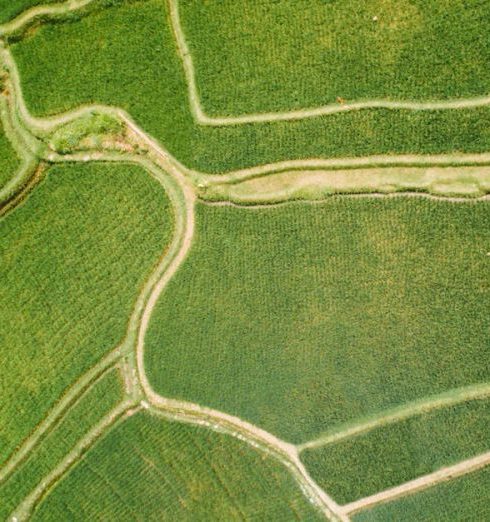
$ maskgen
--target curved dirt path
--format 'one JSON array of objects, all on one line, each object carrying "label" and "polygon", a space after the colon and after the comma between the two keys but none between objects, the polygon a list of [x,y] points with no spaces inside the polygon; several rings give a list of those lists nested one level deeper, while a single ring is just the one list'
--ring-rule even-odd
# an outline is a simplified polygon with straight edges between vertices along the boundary
[{"label": "curved dirt path", "polygon": [[376,494],[342,506],[341,508],[345,514],[351,515],[380,504],[395,500],[406,495],[413,494],[438,484],[445,481],[451,480],[482,468],[490,464],[490,451],[475,457],[441,469],[435,472],[405,483],[401,485],[381,492]]},{"label": "curved dirt path", "polygon": [[21,29],[31,23],[36,19],[52,16],[61,15],[80,9],[96,0],[68,0],[64,2],[36,6],[25,11],[10,21],[0,25],[0,38],[11,34]]}]

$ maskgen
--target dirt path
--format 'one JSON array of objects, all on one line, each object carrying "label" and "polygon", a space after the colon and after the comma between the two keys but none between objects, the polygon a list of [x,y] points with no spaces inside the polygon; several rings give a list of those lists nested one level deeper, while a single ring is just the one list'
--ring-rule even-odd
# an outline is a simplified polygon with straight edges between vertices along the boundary
[{"label": "dirt path", "polygon": [[466,402],[490,397],[490,383],[484,383],[450,390],[441,394],[421,399],[381,413],[372,418],[345,426],[340,426],[334,431],[326,434],[316,439],[307,442],[298,446],[299,452],[309,449],[313,449],[364,433],[383,426],[397,422],[416,416],[431,412],[435,410],[445,408]]},{"label": "dirt path", "polygon": [[486,453],[451,466],[443,468],[433,473],[424,476],[401,485],[376,494],[342,506],[344,513],[351,515],[382,503],[388,502],[407,495],[412,494],[436,485],[442,482],[453,479],[482,468],[490,464],[490,452]]}]

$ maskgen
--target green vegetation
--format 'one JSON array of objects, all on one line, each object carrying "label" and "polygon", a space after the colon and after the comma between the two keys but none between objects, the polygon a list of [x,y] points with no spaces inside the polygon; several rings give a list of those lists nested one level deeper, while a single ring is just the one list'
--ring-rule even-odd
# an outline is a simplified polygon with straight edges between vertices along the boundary
[{"label": "green vegetation", "polygon": [[39,483],[76,443],[81,437],[122,399],[122,394],[119,370],[112,370],[95,383],[93,387],[76,403],[62,420],[42,442],[40,446],[25,463],[18,467],[9,480],[0,487],[0,518],[5,521],[26,495]]},{"label": "green vegetation", "polygon": [[488,500],[488,492],[490,488],[490,467],[450,482],[441,484],[416,494],[376,507],[371,510],[360,513],[352,518],[356,522],[387,522],[391,521],[404,522],[439,522],[443,521],[460,522],[480,522],[490,519],[490,504]]},{"label": "green vegetation", "polygon": [[37,115],[54,114],[83,104],[96,102],[125,108],[143,129],[155,137],[184,164],[205,171],[220,171],[294,158],[358,156],[371,154],[410,153],[487,152],[490,148],[490,112],[489,108],[430,111],[411,111],[378,109],[357,111],[295,121],[220,127],[208,127],[195,124],[189,108],[187,86],[164,0],[141,0],[136,3],[125,1],[71,23],[46,24],[12,47],[21,75],[23,89],[29,109]]},{"label": "green vegetation", "polygon": [[490,222],[489,202],[459,204],[409,197],[387,198],[333,198],[315,205],[300,203],[256,209],[198,204],[196,236],[190,254],[160,298],[152,316],[146,339],[145,360],[148,376],[155,390],[164,396],[180,398],[235,414],[293,442],[304,442],[339,424],[456,387],[488,381],[486,320],[489,303],[488,281]]},{"label": "green vegetation", "polygon": [[429,413],[387,426],[381,427],[370,432],[313,450],[307,450],[300,456],[316,482],[333,496],[337,502],[344,504],[403,483],[441,468],[484,452],[488,449],[488,433],[490,433],[490,401],[480,400]]},{"label": "green vegetation", "polygon": [[92,449],[63,482],[53,489],[34,516],[33,520],[58,520],[69,514],[71,520],[171,520],[318,520],[323,519],[308,502],[287,470],[273,458],[261,454],[247,445],[231,437],[200,428],[174,423],[139,413],[117,427]]},{"label": "green vegetation", "polygon": [[8,181],[10,181],[20,165],[20,161],[6,135],[4,132],[1,120],[0,121],[0,189],[5,186]]},{"label": "green vegetation", "polygon": [[0,0],[0,23],[4,23],[9,21],[29,8],[39,5],[49,4],[59,0]]},{"label": "green vegetation", "polygon": [[62,126],[56,130],[50,139],[50,147],[61,153],[67,153],[83,146],[83,140],[89,139],[99,141],[104,137],[121,134],[123,130],[123,124],[113,117],[107,114],[92,113],[77,119]]},{"label": "green vegetation", "polygon": [[280,0],[273,2],[250,0],[245,4],[231,0],[212,2],[175,0],[179,5],[181,25],[192,56],[201,99],[206,113],[218,115],[239,115],[257,112],[280,111],[316,107],[335,102],[339,96],[350,102],[368,99],[403,100],[433,100],[489,95],[490,75],[490,41],[481,39],[482,31],[490,31],[490,3],[438,0],[351,0],[347,2],[340,0]]},{"label": "green vegetation", "polygon": [[0,325],[0,380],[2,388],[0,406],[0,462],[4,461],[31,432],[66,389],[124,337],[129,316],[141,287],[159,258],[172,233],[173,219],[169,202],[161,186],[142,169],[131,165],[93,164],[55,166],[24,203],[0,222],[2,242],[0,253],[0,307],[2,314]]}]

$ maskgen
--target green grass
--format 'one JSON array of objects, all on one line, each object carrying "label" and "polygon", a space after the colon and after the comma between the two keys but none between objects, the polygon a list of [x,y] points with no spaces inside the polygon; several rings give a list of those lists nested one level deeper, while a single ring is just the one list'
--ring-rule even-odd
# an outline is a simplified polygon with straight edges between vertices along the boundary
[{"label": "green grass", "polygon": [[480,400],[430,413],[376,429],[368,433],[316,449],[303,452],[301,458],[315,481],[341,504],[347,503],[395,486],[484,452],[488,450],[488,433],[490,433],[490,401]]},{"label": "green grass", "polygon": [[136,3],[123,2],[118,6],[87,16],[76,22],[45,25],[12,47],[21,75],[22,85],[28,106],[33,113],[40,115],[57,113],[87,103],[102,103],[121,107],[127,110],[145,130],[162,142],[176,157],[190,167],[217,172],[253,165],[295,158],[358,156],[371,154],[475,152],[490,151],[490,112],[487,108],[451,111],[416,112],[412,111],[366,110],[298,121],[255,124],[216,128],[200,126],[194,123],[188,106],[187,87],[169,21],[164,0],[143,0]]},{"label": "green grass", "polygon": [[58,2],[61,0],[0,0],[0,23],[4,23],[7,22],[31,7],[52,3]]},{"label": "green grass", "polygon": [[488,492],[490,488],[490,467],[455,480],[435,486],[417,494],[405,497],[358,514],[353,517],[353,522],[389,522],[393,521],[402,522],[441,522],[445,521],[458,522],[481,522],[490,519],[490,504],[488,500]]},{"label": "green grass", "polygon": [[59,397],[75,380],[96,363],[124,337],[129,316],[140,289],[161,255],[172,234],[173,218],[169,201],[160,185],[138,166],[104,164],[52,166],[47,177],[25,202],[1,222],[0,279],[0,307],[2,314],[0,325],[0,383],[0,463],[4,460],[41,420]]},{"label": "green grass", "polygon": [[3,129],[2,124],[0,120],[0,189],[4,187],[8,181],[10,181],[21,164],[16,154]]},{"label": "green grass", "polygon": [[70,410],[57,426],[46,436],[30,458],[17,468],[16,472],[0,488],[0,519],[5,520],[20,503],[72,448],[78,440],[109,412],[122,398],[121,380],[118,370],[112,370],[101,378]]},{"label": "green grass", "polygon": [[303,442],[337,425],[449,389],[490,380],[485,358],[488,350],[487,311],[489,306],[490,216],[488,202],[459,204],[411,197],[384,198],[333,198],[318,204],[297,203],[258,209],[197,205],[197,230],[191,252],[156,304],[146,337],[145,362],[151,383],[161,395],[189,400],[240,416],[290,441]]},{"label": "green grass", "polygon": [[193,60],[200,94],[205,110],[210,114],[233,115],[314,107],[336,102],[338,96],[352,102],[367,99],[424,100],[472,97],[490,94],[490,41],[481,39],[482,32],[490,31],[490,3],[480,1],[476,2],[437,0],[359,0],[343,1],[307,0],[266,2],[262,0],[207,2],[192,0],[179,2],[181,23]]},{"label": "green grass", "polygon": [[52,490],[33,517],[33,520],[56,521],[69,516],[70,520],[177,520],[182,521],[227,520],[318,520],[323,519],[303,496],[299,487],[286,469],[274,459],[261,454],[236,439],[204,429],[167,421],[139,413],[118,426],[90,451],[65,480]]}]

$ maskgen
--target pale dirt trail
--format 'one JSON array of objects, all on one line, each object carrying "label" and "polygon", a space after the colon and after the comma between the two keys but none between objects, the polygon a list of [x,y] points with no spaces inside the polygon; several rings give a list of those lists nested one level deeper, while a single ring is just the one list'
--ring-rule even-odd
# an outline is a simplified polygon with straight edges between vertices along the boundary
[{"label": "pale dirt trail", "polygon": [[371,418],[364,421],[360,420],[347,426],[339,426],[336,430],[315,439],[299,445],[298,448],[299,452],[309,449],[314,449],[373,430],[380,427],[407,419],[411,417],[428,413],[436,410],[445,408],[469,401],[488,398],[490,395],[490,383],[484,383],[450,390],[441,394],[421,399],[387,411],[383,411]]},{"label": "pale dirt trail", "polygon": [[346,514],[351,515],[382,503],[388,502],[407,495],[415,493],[433,486],[445,481],[451,480],[484,467],[490,464],[490,452],[486,453],[451,466],[446,467],[432,473],[398,486],[348,504],[340,507]]}]

